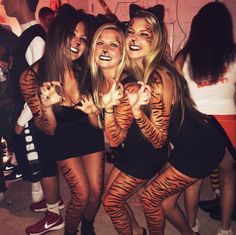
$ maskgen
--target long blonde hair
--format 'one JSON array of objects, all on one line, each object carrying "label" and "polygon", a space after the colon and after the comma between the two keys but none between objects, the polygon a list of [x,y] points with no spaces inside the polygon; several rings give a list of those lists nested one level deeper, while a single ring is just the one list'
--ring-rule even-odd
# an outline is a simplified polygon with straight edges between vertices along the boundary
[{"label": "long blonde hair", "polygon": [[[180,104],[181,116],[180,126],[182,125],[185,115],[186,110],[193,116],[201,122],[202,122],[203,115],[196,110],[195,105],[191,97],[186,80],[180,75],[173,65],[165,55],[165,51],[167,40],[167,34],[166,29],[164,24],[160,24],[156,16],[151,13],[147,11],[142,10],[138,10],[135,14],[129,23],[132,23],[132,19],[137,18],[144,18],[149,23],[153,30],[154,35],[154,39],[152,43],[152,51],[144,58],[143,63],[143,70],[139,67],[134,58],[133,60],[127,56],[126,59],[126,69],[128,73],[132,75],[135,79],[143,81],[147,84],[151,84],[156,81],[158,77],[160,84],[163,84],[161,75],[159,71],[161,70],[167,72],[170,76],[173,82],[174,86],[174,102]],[[150,103],[148,107],[144,107],[144,110],[150,111]],[[163,90],[161,90],[161,97],[162,95]]]},{"label": "long blonde hair", "polygon": [[94,100],[96,104],[99,107],[101,107],[100,99],[99,98],[99,94],[103,89],[105,85],[105,78],[95,60],[95,51],[97,42],[100,37],[101,33],[105,30],[113,30],[117,31],[120,35],[121,39],[121,60],[119,64],[116,69],[115,77],[113,79],[118,83],[121,79],[125,66],[125,52],[124,43],[125,39],[123,31],[116,25],[112,23],[108,23],[99,27],[95,33],[92,42],[91,47],[91,51],[89,57],[89,63],[91,76],[92,84],[92,89]]},{"label": "long blonde hair", "polygon": [[157,68],[160,64],[160,62],[163,58],[166,45],[167,41],[167,36],[165,28],[161,27],[159,22],[155,16],[151,13],[150,13],[146,11],[140,10],[136,12],[135,16],[130,22],[131,23],[134,18],[143,18],[149,23],[153,30],[154,36],[152,43],[152,49],[150,53],[144,58],[143,63],[143,70],[140,69],[135,60],[131,59],[128,55],[126,58],[126,68],[129,73],[138,80],[140,80],[148,84],[150,79],[151,78],[152,78],[153,73]]}]

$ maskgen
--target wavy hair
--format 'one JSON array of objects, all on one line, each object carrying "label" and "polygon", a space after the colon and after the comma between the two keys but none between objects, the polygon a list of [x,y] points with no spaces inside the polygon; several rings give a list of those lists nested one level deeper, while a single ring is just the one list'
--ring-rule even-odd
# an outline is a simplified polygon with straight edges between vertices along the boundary
[{"label": "wavy hair", "polygon": [[121,60],[118,66],[117,66],[114,80],[115,80],[118,84],[122,77],[122,76],[125,66],[125,56],[126,56],[124,43],[125,39],[124,33],[123,32],[116,24],[112,23],[106,23],[108,24],[104,24],[98,28],[94,35],[91,46],[91,51],[89,56],[89,60],[90,70],[92,81],[92,86],[93,96],[96,104],[100,107],[101,107],[101,105],[99,97],[99,92],[104,88],[105,84],[105,78],[101,70],[95,61],[95,53],[97,41],[99,40],[101,33],[105,30],[113,30],[117,31],[120,35],[121,39],[121,50],[122,48],[121,55]]},{"label": "wavy hair", "polygon": [[70,12],[63,13],[58,15],[51,24],[48,31],[45,50],[39,69],[40,81],[41,84],[47,81],[58,81],[63,84],[64,77],[66,72],[69,71],[76,78],[78,85],[78,89],[81,95],[87,95],[89,87],[87,79],[88,71],[88,67],[87,63],[89,40],[87,45],[85,51],[82,56],[75,61],[71,61],[70,51],[68,48],[68,43],[74,35],[74,31],[76,26],[79,22],[83,22],[88,30],[87,19],[85,13],[78,12],[74,9],[73,11],[71,8]]}]

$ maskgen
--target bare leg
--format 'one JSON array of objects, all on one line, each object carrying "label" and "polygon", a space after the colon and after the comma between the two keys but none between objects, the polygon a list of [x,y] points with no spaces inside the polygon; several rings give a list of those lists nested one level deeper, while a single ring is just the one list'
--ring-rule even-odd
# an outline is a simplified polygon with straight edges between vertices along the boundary
[{"label": "bare leg", "polygon": [[180,193],[178,193],[164,201],[162,204],[165,214],[167,218],[178,230],[181,234],[187,234],[185,233],[189,231],[189,225],[185,216],[182,210],[179,206],[177,202],[178,199],[180,195]]},{"label": "bare leg", "polygon": [[[141,202],[143,207],[147,222],[150,235],[164,235],[165,219],[165,215],[162,206],[163,201],[178,193],[183,191],[189,186],[197,181],[199,179],[192,178],[185,175],[175,169],[175,168],[171,166],[166,169],[149,184],[146,188],[141,198]],[[188,229],[181,234],[185,235],[195,234],[191,229],[187,222],[179,227],[187,228]]]},{"label": "bare leg", "polygon": [[194,227],[196,222],[198,209],[198,204],[200,197],[200,192],[203,180],[200,180],[186,188],[184,192],[184,200],[186,216],[190,227]]},{"label": "bare leg", "polygon": [[221,201],[221,226],[223,230],[229,230],[230,226],[232,212],[233,212],[235,196],[235,171],[233,167],[235,162],[228,151],[226,151],[225,156],[223,160],[219,166],[220,180]]},{"label": "bare leg", "polygon": [[43,177],[41,181],[42,186],[44,194],[45,199],[48,204],[53,204],[57,203],[59,195],[59,181],[58,176],[53,176],[49,177]]},{"label": "bare leg", "polygon": [[132,219],[131,218],[133,215],[132,211],[127,202],[127,200],[143,186],[146,182],[146,180],[137,179],[120,172],[114,180],[107,191],[103,202],[104,208],[109,215],[112,221],[115,228],[119,235],[127,235],[135,234],[139,234],[133,231]]}]

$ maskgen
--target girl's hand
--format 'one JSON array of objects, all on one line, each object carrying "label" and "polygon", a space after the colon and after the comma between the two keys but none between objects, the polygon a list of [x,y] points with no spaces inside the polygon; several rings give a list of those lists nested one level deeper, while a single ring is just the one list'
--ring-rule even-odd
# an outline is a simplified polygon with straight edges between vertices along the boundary
[{"label": "girl's hand", "polygon": [[87,97],[85,95],[80,101],[80,102],[73,107],[76,109],[78,109],[89,115],[93,113],[98,114],[99,112],[98,108],[95,105],[91,96]]},{"label": "girl's hand", "polygon": [[113,107],[114,106],[119,104],[120,102],[120,100],[123,96],[123,86],[119,82],[118,87],[116,82],[113,82],[112,86],[108,93],[104,94],[101,95],[101,99],[103,107],[103,108],[108,109],[112,109]]},{"label": "girl's hand", "polygon": [[44,82],[42,86],[40,88],[40,96],[41,102],[44,107],[50,107],[55,104],[62,102],[66,99],[65,98],[61,96],[57,93],[57,88],[62,89],[61,83],[57,81],[54,81],[50,82]]},{"label": "girl's hand", "polygon": [[151,90],[150,86],[140,81],[138,82],[141,86],[137,92],[128,92],[127,90],[127,94],[128,100],[133,112],[141,110],[140,109],[141,105],[147,105],[149,103],[151,95]]}]

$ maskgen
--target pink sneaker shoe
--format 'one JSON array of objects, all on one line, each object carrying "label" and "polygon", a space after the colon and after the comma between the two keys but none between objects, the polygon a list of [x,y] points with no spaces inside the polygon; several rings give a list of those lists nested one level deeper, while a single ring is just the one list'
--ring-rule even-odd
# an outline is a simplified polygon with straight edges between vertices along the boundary
[{"label": "pink sneaker shoe", "polygon": [[[42,212],[47,211],[47,209],[46,200],[44,199],[39,202],[35,203],[34,203],[30,205],[30,209],[34,212]],[[63,209],[65,206],[63,199],[60,196],[58,201],[59,203],[59,209]]]},{"label": "pink sneaker shoe", "polygon": [[62,229],[64,226],[64,224],[62,216],[55,213],[53,213],[48,211],[45,213],[45,217],[40,220],[36,223],[26,228],[26,230],[25,230],[27,235],[40,235],[45,233],[49,231]]}]

